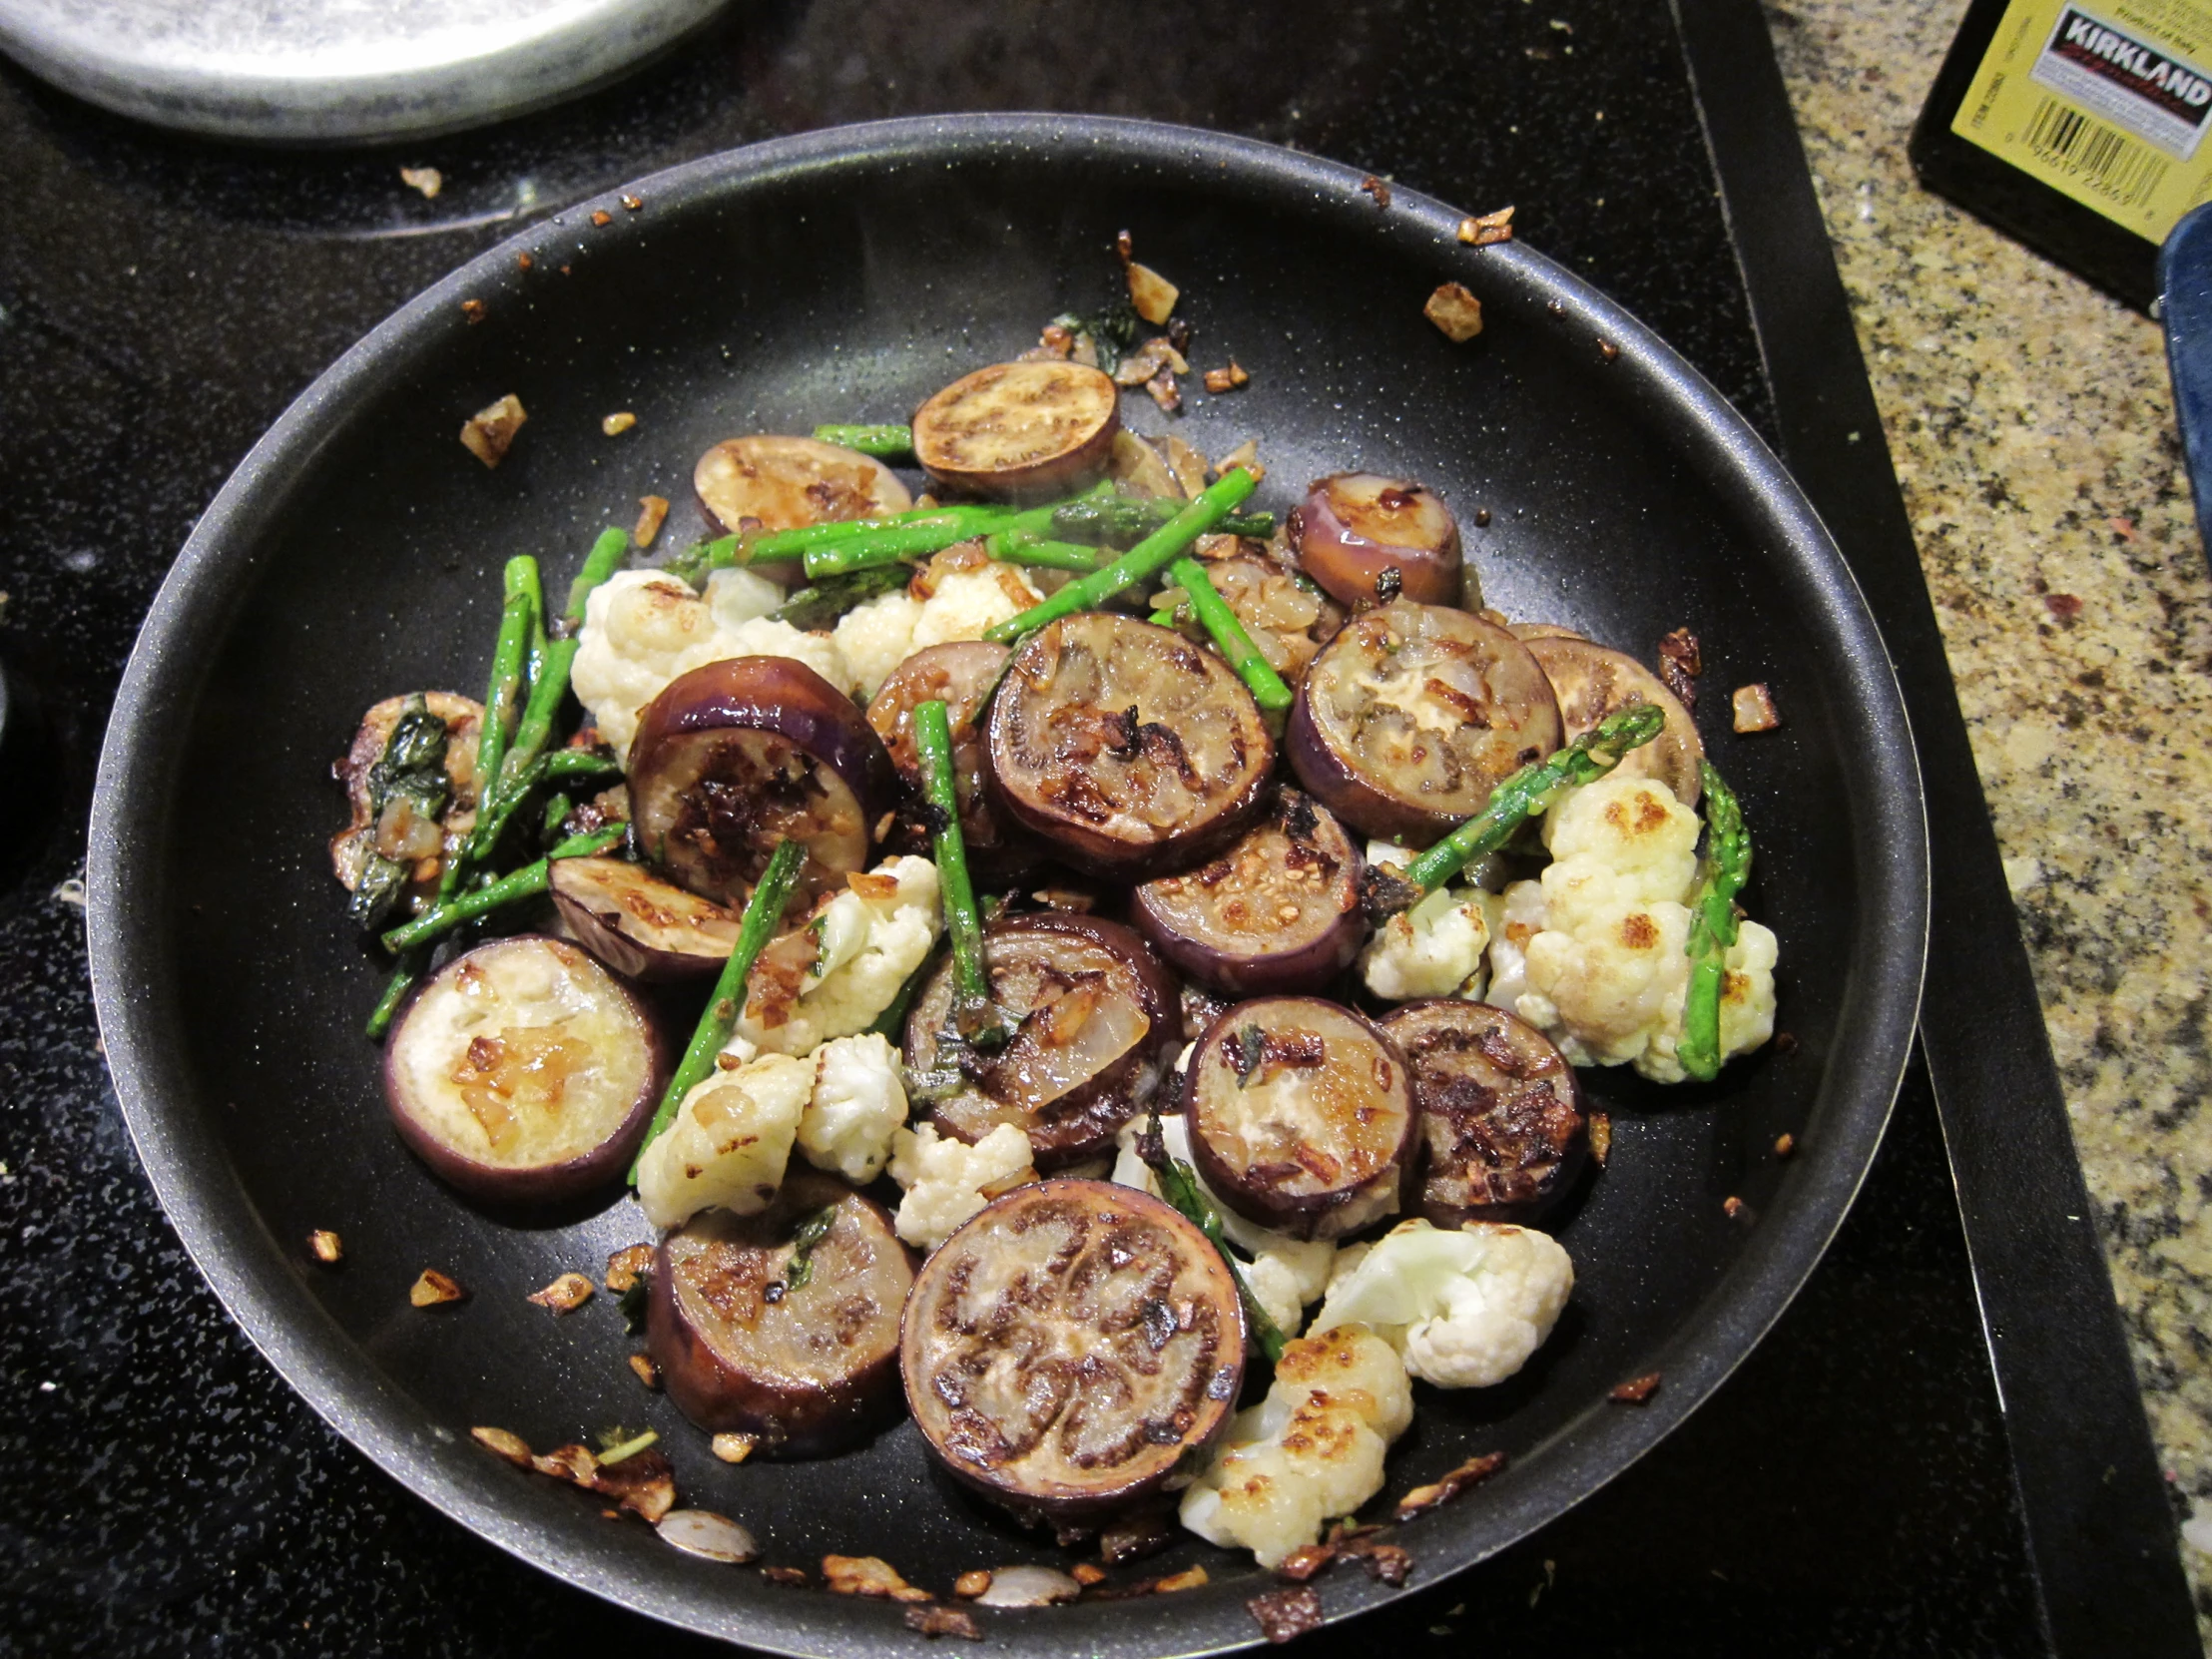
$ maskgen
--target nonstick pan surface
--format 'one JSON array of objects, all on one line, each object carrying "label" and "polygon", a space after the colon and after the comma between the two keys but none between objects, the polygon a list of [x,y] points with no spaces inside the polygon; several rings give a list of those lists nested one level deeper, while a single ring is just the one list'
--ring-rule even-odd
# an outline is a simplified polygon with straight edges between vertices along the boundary
[{"label": "nonstick pan surface", "polygon": [[[963,1569],[1069,1557],[962,1496],[932,1471],[910,1424],[823,1462],[720,1464],[664,1397],[639,1388],[612,1297],[557,1320],[523,1297],[648,1232],[632,1204],[520,1229],[483,1216],[436,1183],[390,1132],[362,1023],[383,975],[347,936],[323,847],[343,814],[327,770],[365,706],[396,691],[481,685],[508,554],[538,553],[558,593],[595,533],[655,493],[678,502],[663,547],[688,538],[691,461],[720,437],[903,415],[936,386],[1032,344],[1044,319],[1111,294],[1117,230],[1182,286],[1197,367],[1241,361],[1249,389],[1192,400],[1174,428],[1210,455],[1257,436],[1269,471],[1259,504],[1285,508],[1308,478],[1355,467],[1418,476],[1457,508],[1490,603],[1517,618],[1559,621],[1646,658],[1679,625],[1703,641],[1706,741],[1744,799],[1760,849],[1749,905],[1782,939],[1780,1043],[1703,1088],[1653,1089],[1618,1071],[1583,1074],[1614,1125],[1611,1163],[1557,1226],[1579,1279],[1561,1328],[1524,1374],[1496,1389],[1421,1393],[1417,1423],[1390,1455],[1389,1497],[1481,1451],[1509,1454],[1503,1474],[1398,1530],[1421,1584],[1504,1548],[1620,1472],[1708,1395],[1769,1328],[1828,1244],[1874,1155],[1914,1029],[1926,939],[1926,832],[1908,726],[1883,646],[1841,556],[1769,450],[1696,372],[1615,305],[1525,245],[1461,246],[1458,211],[1401,190],[1382,209],[1348,168],[1200,131],[1090,118],[985,115],[843,128],[708,158],[541,222],[404,306],[321,376],[257,446],[202,520],[158,597],[120,693],[100,773],[88,883],[93,967],[105,1044],[136,1144],[173,1224],[234,1317],[315,1409],[397,1478],[461,1523],[560,1577],[668,1622],[788,1654],[850,1655],[919,1644],[893,1604],[836,1598],[691,1558],[469,1442],[471,1425],[496,1424],[545,1447],[612,1423],[659,1428],[686,1501],[743,1519],[780,1565],[874,1553],[940,1594]],[[991,1649],[1134,1656],[1218,1651],[1260,1638],[1244,1602],[1273,1583],[1246,1559],[1188,1538],[1138,1571],[1206,1564],[1211,1583],[1176,1595],[981,1616]],[[512,391],[531,416],[503,466],[487,473],[454,439],[464,415]],[[1485,331],[1453,346],[1420,315],[1430,289],[1451,278],[1481,297]],[[1787,724],[1755,739],[1728,732],[1728,690],[1766,681]],[[1395,1593],[1344,1566],[1317,1582],[1332,1620]],[[415,1312],[406,1286],[434,1266],[469,1289],[457,1309]],[[345,1265],[322,1269],[302,1248],[313,1228],[342,1234]],[[1657,1370],[1664,1382],[1641,1407],[1608,1399],[1615,1383]],[[599,426],[616,409],[639,417],[619,439]]]}]

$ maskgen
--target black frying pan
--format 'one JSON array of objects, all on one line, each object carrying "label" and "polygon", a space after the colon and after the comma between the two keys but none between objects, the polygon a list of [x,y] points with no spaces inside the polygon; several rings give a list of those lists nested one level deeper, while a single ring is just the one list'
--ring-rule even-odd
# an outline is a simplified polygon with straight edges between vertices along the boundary
[{"label": "black frying pan", "polygon": [[[89,876],[93,965],[104,1039],[138,1148],[174,1225],[232,1313],[305,1398],[382,1466],[462,1523],[568,1580],[668,1621],[787,1653],[852,1654],[912,1641],[893,1606],[772,1586],[751,1570],[706,1565],[469,1443],[467,1428],[489,1422],[546,1446],[614,1421],[660,1428],[687,1500],[743,1518],[780,1564],[874,1552],[940,1593],[962,1569],[1065,1557],[960,1496],[932,1471],[910,1426],[827,1462],[730,1467],[631,1374],[611,1298],[557,1322],[523,1296],[645,1234],[633,1206],[524,1231],[487,1221],[432,1181],[389,1132],[361,1023],[381,974],[348,940],[322,850],[341,809],[325,771],[366,704],[395,691],[480,684],[506,554],[537,551],[556,590],[600,526],[629,520],[644,492],[685,501],[692,458],[718,437],[899,416],[953,375],[1031,344],[1042,319],[1107,294],[1117,229],[1182,285],[1201,364],[1236,357],[1254,373],[1248,391],[1197,401],[1178,429],[1209,454],[1259,435],[1276,507],[1310,476],[1355,465],[1417,475],[1458,507],[1492,604],[1649,655],[1660,634],[1686,623],[1704,640],[1707,742],[1744,797],[1761,848],[1752,906],[1783,939],[1782,1024],[1794,1037],[1701,1089],[1651,1090],[1616,1072],[1585,1075],[1616,1124],[1612,1164],[1559,1229],[1579,1272],[1571,1310],[1529,1370],[1498,1389],[1427,1395],[1389,1467],[1392,1495],[1478,1451],[1507,1451],[1507,1472],[1401,1530],[1421,1583],[1501,1549],[1625,1468],[1713,1389],[1774,1321],[1832,1236],[1873,1155],[1908,1051],[1926,945],[1925,830],[1910,738],[1884,650],[1839,554],[1770,452],[1697,374],[1618,308],[1525,246],[1461,247],[1455,211],[1402,191],[1382,210],[1344,167],[1219,135],[1098,119],[1008,116],[884,123],[778,142],[693,164],[538,225],[407,305],[320,378],[256,448],[204,518],[156,601],[118,700],[99,779]],[[1248,1561],[1187,1539],[1147,1570],[1204,1562],[1212,1584],[1177,1596],[986,1616],[992,1642],[1035,1653],[1192,1654],[1257,1640],[1243,1602],[1269,1583]],[[511,390],[532,415],[505,466],[487,474],[454,440],[462,416]],[[1448,277],[1481,295],[1487,330],[1454,347],[1420,317],[1423,298]],[[1771,684],[1788,725],[1756,740],[1728,735],[1726,691],[1751,679]],[[435,1316],[408,1309],[404,1290],[426,1266],[458,1276],[473,1300]],[[1346,1568],[1321,1582],[1332,1618],[1376,1605],[1389,1590]],[[1641,1408],[1607,1401],[1613,1383],[1658,1369],[1665,1382]],[[300,1242],[323,1226],[347,1241],[341,1270],[310,1264]],[[619,440],[598,426],[616,408],[640,417]]]}]

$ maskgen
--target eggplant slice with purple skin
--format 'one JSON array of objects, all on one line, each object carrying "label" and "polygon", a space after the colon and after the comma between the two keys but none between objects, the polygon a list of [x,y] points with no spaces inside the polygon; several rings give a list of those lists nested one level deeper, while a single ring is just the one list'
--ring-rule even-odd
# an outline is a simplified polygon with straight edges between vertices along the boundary
[{"label": "eggplant slice with purple skin", "polygon": [[1144,1192],[1104,1182],[1061,1179],[1021,1186],[982,1209],[923,1266],[905,1310],[899,1357],[909,1406],[927,1445],[953,1476],[1025,1518],[1066,1527],[1094,1526],[1154,1496],[1225,1428],[1244,1374],[1245,1330],[1238,1292],[1220,1253],[1190,1221]]},{"label": "eggplant slice with purple skin", "polygon": [[1139,934],[1118,923],[1072,912],[1047,912],[997,919],[983,931],[986,968],[993,1002],[1017,1024],[1011,1042],[995,1053],[951,1050],[940,1038],[951,1022],[952,964],[948,956],[917,994],[906,1018],[904,1058],[917,1103],[926,1105],[938,1131],[973,1145],[1001,1123],[1013,1123],[1027,1134],[1039,1169],[1061,1168],[1108,1151],[1120,1127],[1157,1096],[1182,1041],[1179,986]]},{"label": "eggplant slice with purple skin", "polygon": [[901,1311],[914,1282],[913,1262],[882,1208],[830,1176],[795,1168],[767,1211],[743,1218],[718,1210],[705,1211],[668,1235],[656,1253],[647,1313],[647,1346],[666,1391],[690,1420],[707,1431],[755,1435],[765,1455],[807,1457],[845,1449],[896,1416],[900,1397],[896,1366]]},{"label": "eggplant slice with purple skin", "polygon": [[[1317,480],[1293,515],[1291,536],[1303,570],[1328,593],[1348,606],[1366,607],[1400,597],[1428,605],[1462,604],[1462,548],[1456,520],[1440,499],[1417,483],[1371,473],[1346,473]],[[1479,607],[1478,591],[1466,603]]]},{"label": "eggplant slice with purple skin", "polygon": [[1416,1120],[1408,1064],[1392,1040],[1353,1010],[1314,997],[1276,997],[1243,1002],[1226,1010],[1195,1049],[1184,1078],[1184,1107],[1197,1170],[1224,1202],[1255,1223],[1306,1239],[1338,1239],[1397,1212],[1414,1142]]},{"label": "eggplant slice with purple skin", "polygon": [[696,978],[716,973],[734,947],[743,920],[739,913],[681,889],[624,859],[594,856],[557,859],[550,865],[550,892],[561,917],[577,941],[611,969],[637,981],[658,982]]},{"label": "eggplant slice with purple skin", "polygon": [[1564,740],[1569,743],[1591,731],[1604,719],[1637,702],[1662,708],[1666,721],[1657,739],[1623,756],[1612,776],[1652,778],[1666,785],[1682,805],[1695,807],[1701,792],[1699,765],[1706,754],[1691,714],[1657,676],[1625,652],[1562,633],[1521,637],[1551,683],[1562,715]]},{"label": "eggplant slice with purple skin", "polygon": [[891,801],[894,774],[881,742],[851,700],[804,664],[783,657],[745,656],[707,664],[672,681],[643,711],[628,763],[629,792],[637,844],[652,863],[681,887],[722,904],[740,904],[782,840],[801,839],[810,851],[799,889],[809,901],[867,863],[874,826]]},{"label": "eggplant slice with purple skin", "polygon": [[1495,787],[1519,768],[1553,753],[1563,742],[1560,712],[1549,681],[1530,650],[1503,628],[1465,611],[1401,600],[1371,611],[1350,622],[1317,657],[1299,689],[1284,739],[1295,771],[1306,789],[1347,824],[1366,834],[1425,845],[1483,809]]},{"label": "eggplant slice with purple skin", "polygon": [[1364,858],[1334,817],[1298,790],[1284,788],[1263,820],[1217,857],[1180,874],[1156,878],[1137,887],[1131,911],[1135,922],[1167,960],[1188,977],[1235,997],[1319,991],[1355,959],[1369,931],[1359,900]]},{"label": "eggplant slice with purple skin", "polygon": [[1417,1201],[1418,1212],[1437,1226],[1456,1227],[1471,1221],[1529,1225],[1552,1207],[1577,1179],[1589,1156],[1585,1101],[1572,1067],[1543,1033],[1506,1011],[1481,1002],[1427,998],[1401,1005],[1379,1022],[1403,1052],[1411,1069],[1423,1154]]},{"label": "eggplant slice with purple skin", "polygon": [[718,533],[736,533],[745,523],[767,532],[891,515],[910,509],[911,495],[886,465],[859,451],[802,436],[757,435],[723,441],[706,450],[695,467],[694,488],[702,510]]},{"label": "eggplant slice with purple skin", "polygon": [[867,721],[882,741],[905,790],[889,838],[896,849],[929,855],[931,834],[921,813],[921,775],[912,727],[912,709],[921,702],[939,700],[946,703],[961,828],[971,869],[985,883],[1013,878],[1044,861],[1046,850],[1034,837],[992,807],[984,777],[988,762],[983,723],[986,700],[997,685],[1011,649],[1003,645],[977,640],[938,644],[911,654],[882,683],[866,712]]},{"label": "eggplant slice with purple skin", "polygon": [[1072,492],[1106,469],[1118,427],[1119,387],[1099,369],[1070,361],[1019,361],[976,369],[934,394],[916,411],[911,422],[915,459],[934,481],[965,494],[1004,499],[1043,499]]},{"label": "eggplant slice with purple skin", "polygon": [[1253,695],[1220,657],[1170,630],[1106,613],[1086,611],[1041,628],[1018,649],[989,711],[989,769],[997,806],[1051,843],[1056,854],[1083,870],[1106,877],[1140,877],[1194,861],[1232,840],[1259,810],[1276,752]]},{"label": "eggplant slice with purple skin", "polygon": [[667,1060],[661,1033],[648,1009],[626,984],[575,944],[551,937],[521,935],[488,942],[450,961],[415,993],[388,1040],[383,1070],[387,1103],[400,1137],[434,1173],[470,1196],[499,1205],[532,1206],[569,1200],[620,1177],[638,1148],[666,1078]]}]

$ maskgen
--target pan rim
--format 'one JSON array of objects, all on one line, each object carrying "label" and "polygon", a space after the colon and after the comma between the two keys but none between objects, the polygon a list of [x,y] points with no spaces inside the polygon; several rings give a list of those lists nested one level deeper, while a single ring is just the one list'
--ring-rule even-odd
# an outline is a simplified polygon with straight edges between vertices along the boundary
[{"label": "pan rim", "polygon": [[[708,156],[571,205],[479,255],[393,312],[312,382],[249,452],[198,523],[154,600],[117,694],[96,779],[88,859],[88,942],[96,1009],[124,1119],[166,1216],[235,1323],[317,1414],[417,1496],[508,1552],[599,1596],[676,1626],[812,1659],[872,1651],[903,1632],[893,1607],[814,1597],[725,1597],[710,1620],[669,1574],[638,1574],[601,1534],[588,1546],[532,1519],[486,1478],[481,1456],[414,1405],[306,1292],[238,1183],[179,1078],[150,976],[164,955],[151,919],[167,907],[136,871],[158,867],[159,831],[179,779],[160,729],[189,709],[197,690],[189,642],[221,617],[259,570],[256,537],[317,454],[326,420],[438,345],[459,297],[513,266],[516,253],[549,254],[581,221],[629,196],[672,209],[793,178],[1015,153],[1109,155],[1117,165],[1197,171],[1359,200],[1360,170],[1267,144],[1197,129],[1118,118],[1001,114],[914,118],[825,130]],[[1678,412],[1700,460],[1749,492],[1738,505],[1794,550],[1833,625],[1864,746],[1857,754],[1887,810],[1855,847],[1864,878],[1889,901],[1856,952],[1843,1021],[1862,1030],[1869,1061],[1823,1086],[1829,1132],[1799,1153],[1795,1202],[1763,1219],[1760,1251],[1735,1263],[1666,1347],[1668,1386],[1639,1412],[1621,1412],[1492,1483],[1480,1524],[1429,1539],[1423,1555],[1454,1572],[1504,1548],[1631,1466],[1713,1392],[1775,1323],[1826,1250],[1870,1168],[1910,1053],[1927,945],[1929,882],[1925,808],[1905,702],[1863,594],[1817,514],[1763,440],[1699,373],[1621,307],[1524,244],[1481,249],[1486,265],[1617,348],[1625,395]],[[997,1621],[991,1639],[1048,1652],[1079,1643],[1100,1654],[1194,1654],[1254,1645],[1261,1639],[1238,1597],[1205,1592],[1175,1597],[1172,1617],[1138,1601],[1058,1610],[1053,1623]],[[1382,234],[1434,240],[1440,265],[1478,257],[1456,243],[1457,209],[1398,187]],[[1402,1594],[1362,1578],[1332,1583],[1331,1624]]]}]

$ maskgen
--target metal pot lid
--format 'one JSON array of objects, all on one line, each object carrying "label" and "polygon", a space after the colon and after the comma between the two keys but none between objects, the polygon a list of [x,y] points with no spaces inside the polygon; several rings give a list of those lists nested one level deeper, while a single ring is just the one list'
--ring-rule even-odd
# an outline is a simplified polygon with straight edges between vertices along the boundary
[{"label": "metal pot lid", "polygon": [[161,126],[222,138],[297,143],[368,142],[447,131],[520,114],[605,81],[705,22],[724,0],[0,0],[0,49],[58,87],[109,110]]}]

